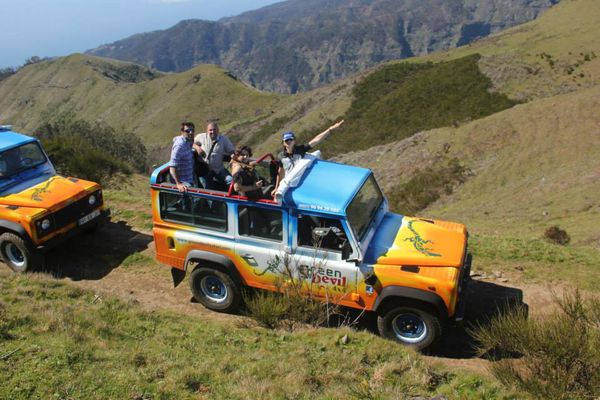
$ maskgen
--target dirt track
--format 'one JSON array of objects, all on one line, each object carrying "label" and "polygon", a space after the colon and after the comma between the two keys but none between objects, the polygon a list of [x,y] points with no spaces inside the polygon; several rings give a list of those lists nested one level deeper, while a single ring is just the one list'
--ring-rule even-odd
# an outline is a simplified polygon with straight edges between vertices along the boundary
[{"label": "dirt track", "polygon": [[[173,287],[169,268],[153,262],[154,250],[151,233],[132,230],[126,223],[110,223],[94,234],[78,238],[48,254],[48,271],[58,278],[72,280],[76,285],[93,291],[100,297],[115,296],[138,305],[149,311],[166,310],[187,315],[192,315],[207,320],[234,323],[246,317],[222,314],[210,311],[193,301],[186,279],[177,289]],[[440,363],[481,373],[487,373],[488,361],[476,357],[473,350],[473,342],[464,327],[488,319],[508,304],[526,304],[531,315],[543,314],[549,311],[553,306],[551,289],[541,286],[514,282],[510,274],[505,276],[509,281],[501,284],[494,281],[473,280],[469,290],[469,299],[464,326],[447,327],[437,349],[427,358],[433,363]],[[372,320],[368,316],[362,326],[371,331]],[[127,257],[141,252],[141,258],[131,263]],[[96,258],[90,259],[90,254],[95,254]]]}]

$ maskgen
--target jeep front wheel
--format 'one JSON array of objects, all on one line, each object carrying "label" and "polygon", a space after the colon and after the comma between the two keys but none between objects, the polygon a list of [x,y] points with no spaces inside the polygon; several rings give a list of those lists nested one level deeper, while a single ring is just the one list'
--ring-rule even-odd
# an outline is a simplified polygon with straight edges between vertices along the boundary
[{"label": "jeep front wheel", "polygon": [[240,289],[231,278],[228,274],[211,268],[199,267],[193,271],[190,277],[190,285],[194,298],[204,306],[212,310],[223,312],[232,312],[238,308],[241,298]]},{"label": "jeep front wheel", "polygon": [[23,273],[31,270],[40,268],[43,263],[43,256],[36,250],[32,248],[19,236],[12,233],[5,233],[0,236],[0,254],[5,263],[14,271],[19,273]]},{"label": "jeep front wheel", "polygon": [[439,336],[441,332],[441,325],[438,317],[422,309],[408,306],[400,306],[402,307],[392,308],[378,317],[377,323],[379,332],[381,336],[398,342],[418,350],[422,350],[432,345]]}]

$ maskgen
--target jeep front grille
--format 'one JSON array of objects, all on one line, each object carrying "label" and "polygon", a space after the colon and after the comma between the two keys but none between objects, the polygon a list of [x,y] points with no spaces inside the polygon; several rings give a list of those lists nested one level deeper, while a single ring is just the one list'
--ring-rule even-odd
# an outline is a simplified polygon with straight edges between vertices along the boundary
[{"label": "jeep front grille", "polygon": [[[56,229],[60,229],[76,221],[80,218],[88,214],[103,204],[102,194],[100,190],[99,190],[59,210],[53,214]],[[92,205],[89,204],[89,198],[92,194],[96,195],[97,199],[96,203]]]}]

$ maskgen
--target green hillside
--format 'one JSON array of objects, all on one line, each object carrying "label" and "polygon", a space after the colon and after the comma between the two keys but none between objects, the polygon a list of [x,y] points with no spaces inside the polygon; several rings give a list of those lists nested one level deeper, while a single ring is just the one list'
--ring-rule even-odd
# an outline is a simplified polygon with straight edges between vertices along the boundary
[{"label": "green hillside", "polygon": [[180,74],[160,74],[133,64],[106,60],[95,57],[80,55],[73,55],[68,57],[27,66],[14,75],[0,83],[0,106],[3,123],[12,123],[17,129],[27,132],[62,113],[71,113],[79,119],[91,121],[101,120],[114,128],[133,132],[141,136],[147,144],[162,144],[176,134],[181,120],[192,120],[202,127],[207,119],[220,118],[225,128],[234,121],[258,120],[268,115],[287,101],[285,97],[258,91],[237,80],[225,71],[215,66],[202,65]]},{"label": "green hillside", "polygon": [[483,54],[480,64],[482,71],[492,79],[497,89],[513,98],[529,100],[568,92],[600,84],[600,50],[599,33],[600,8],[597,0],[565,0],[553,7],[540,18],[522,25],[511,28],[463,47],[446,52],[434,53],[427,57],[415,58],[415,62],[447,60],[475,53]]},{"label": "green hillside", "polygon": [[[489,92],[491,81],[480,72],[477,64],[479,55],[471,55],[463,58],[439,63],[412,64],[404,63],[385,66],[370,74],[358,83],[353,90],[354,101],[343,117],[347,122],[321,146],[326,156],[368,148],[376,144],[382,144],[409,137],[420,131],[450,125],[461,121],[477,119],[511,107],[516,103],[502,94]],[[300,139],[310,140],[308,136]]]},{"label": "green hillside", "polygon": [[391,194],[411,178],[427,168],[456,157],[469,171],[466,183],[456,188],[454,194],[420,213],[465,222],[472,230],[489,234],[508,233],[518,235],[540,237],[545,228],[556,224],[567,229],[577,243],[600,245],[597,223],[600,213],[600,171],[598,161],[600,142],[598,131],[600,124],[600,86],[528,103],[455,128],[450,127],[424,132],[406,140],[338,157],[341,161],[360,164],[373,169],[387,192]]},{"label": "green hillside", "polygon": [[[504,234],[540,238],[544,230],[552,225],[560,225],[572,235],[576,244],[600,247],[600,239],[597,228],[600,192],[598,157],[600,153],[598,108],[600,100],[599,63],[593,54],[600,54],[600,26],[596,22],[600,16],[600,8],[591,0],[562,2],[538,20],[458,50],[429,57],[427,61],[458,60],[471,52],[483,54],[478,66],[488,75],[495,60],[505,60],[493,67],[507,73],[492,76],[495,88],[514,97],[531,98],[529,102],[475,121],[459,121],[441,129],[421,132],[407,139],[337,157],[341,161],[366,166],[373,169],[392,198],[398,193],[407,194],[406,185],[415,183],[414,178],[424,179],[426,173],[439,176],[444,174],[443,166],[456,158],[465,172],[466,184],[460,185],[461,178],[450,179],[448,188],[441,187],[438,192],[440,199],[419,213],[465,222],[473,231],[491,234]],[[572,65],[577,60],[582,60],[571,74],[557,65]],[[533,74],[519,64],[526,61],[531,68],[540,68],[539,73]],[[542,59],[535,54],[551,54],[555,64],[552,68],[546,56]],[[407,211],[402,204],[393,204],[399,212]],[[430,184],[448,185],[442,181],[429,180]],[[520,69],[520,74],[512,73]]]}]

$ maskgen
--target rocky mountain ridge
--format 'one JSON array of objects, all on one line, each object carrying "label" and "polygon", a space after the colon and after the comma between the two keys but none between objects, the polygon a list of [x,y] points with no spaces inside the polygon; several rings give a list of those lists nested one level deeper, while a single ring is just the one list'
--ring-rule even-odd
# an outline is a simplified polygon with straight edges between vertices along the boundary
[{"label": "rocky mountain ridge", "polygon": [[290,0],[219,21],[185,20],[166,30],[140,34],[88,51],[89,54],[133,62],[167,72],[181,72],[201,63],[218,64],[259,89],[286,93],[309,90],[334,80],[348,76],[387,60],[400,59],[463,45],[503,29],[534,19],[559,0],[517,0],[509,2],[497,0]]}]

